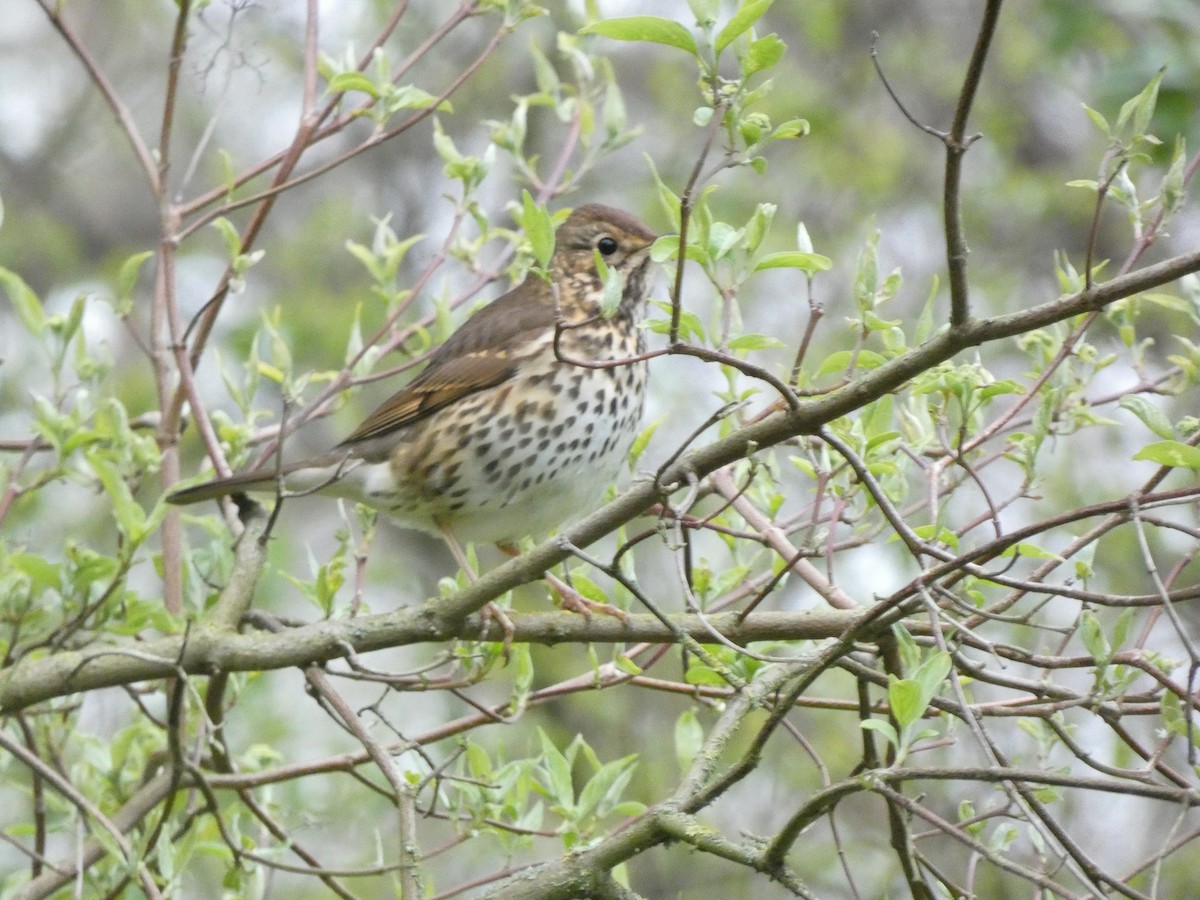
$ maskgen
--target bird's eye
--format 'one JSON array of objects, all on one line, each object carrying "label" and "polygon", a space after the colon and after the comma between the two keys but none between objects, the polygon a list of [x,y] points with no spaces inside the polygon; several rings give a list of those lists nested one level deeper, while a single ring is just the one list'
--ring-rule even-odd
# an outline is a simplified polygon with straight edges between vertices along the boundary
[{"label": "bird's eye", "polygon": [[608,256],[617,251],[619,244],[613,237],[606,235],[598,240],[596,247],[603,256]]}]

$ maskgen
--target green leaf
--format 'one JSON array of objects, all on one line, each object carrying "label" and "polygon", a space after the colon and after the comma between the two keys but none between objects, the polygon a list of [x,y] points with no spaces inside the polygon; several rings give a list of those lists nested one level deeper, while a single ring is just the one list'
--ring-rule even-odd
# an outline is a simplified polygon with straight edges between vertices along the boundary
[{"label": "green leaf", "polygon": [[752,253],[758,249],[769,230],[774,216],[777,210],[777,205],[773,203],[759,203],[744,229],[745,237],[744,245],[747,250]]},{"label": "green leaf", "polygon": [[909,679],[893,679],[889,685],[888,690],[889,707],[897,722],[903,727],[910,724],[920,718],[925,709],[925,705],[922,691],[916,681]]},{"label": "green leaf", "polygon": [[114,308],[118,315],[125,316],[131,312],[133,304],[132,295],[140,271],[144,263],[153,256],[153,251],[144,251],[132,255],[126,259],[119,269],[117,280],[117,294]]},{"label": "green leaf", "polygon": [[[705,339],[705,333],[700,319],[696,314],[685,309],[681,310],[679,336],[684,341],[695,339],[702,344]],[[670,329],[670,318],[672,311],[670,304],[662,301],[652,301],[652,303],[668,317],[664,320],[651,320],[647,325],[654,333],[668,333]]]},{"label": "green leaf", "polygon": [[732,351],[741,350],[755,350],[781,348],[787,345],[776,338],[761,334],[752,333],[733,338],[728,345],[728,349]]},{"label": "green leaf", "polygon": [[689,6],[698,26],[702,28],[712,27],[715,23],[720,4],[719,0],[688,0]]},{"label": "green leaf", "polygon": [[704,738],[704,732],[694,709],[687,709],[679,716],[675,724],[674,733],[674,740],[676,756],[681,772],[687,772],[695,758],[702,749]]},{"label": "green leaf", "polygon": [[473,778],[481,780],[490,779],[493,771],[493,766],[486,749],[481,745],[473,741],[468,740],[466,744],[466,762],[468,771]]},{"label": "green leaf", "polygon": [[[648,807],[646,804],[638,801],[630,800],[616,804],[612,809],[611,814],[625,818],[634,818],[642,815],[647,811]],[[612,869],[614,876],[620,879],[620,874],[624,867],[624,863]],[[627,876],[621,883],[626,884],[629,882]]]},{"label": "green leaf", "polygon": [[1182,712],[1179,697],[1170,691],[1163,691],[1160,703],[1160,712],[1167,730],[1172,733],[1183,735],[1187,733],[1188,729],[1187,719]]},{"label": "green leaf", "polygon": [[1017,382],[1010,380],[1001,380],[986,385],[977,391],[978,399],[985,400],[998,396],[1016,394],[1020,394],[1024,392],[1023,387]]},{"label": "green leaf", "polygon": [[128,485],[113,463],[103,457],[97,452],[89,452],[87,455],[94,472],[102,484],[112,504],[114,518],[117,526],[135,545],[141,542],[147,534],[145,530],[146,516],[144,511],[134,498]]},{"label": "green leaf", "polygon": [[692,685],[705,686],[713,686],[728,687],[728,681],[718,672],[713,668],[700,664],[691,664],[685,674],[685,682]]},{"label": "green leaf", "polygon": [[975,809],[973,803],[969,800],[961,800],[958,807],[957,816],[957,822],[962,823],[975,818]]},{"label": "green leaf", "polygon": [[603,319],[610,319],[618,310],[624,294],[624,279],[618,270],[609,268],[605,263],[598,249],[593,251],[593,259],[597,272],[600,277],[603,289],[600,305],[600,314]]},{"label": "green leaf", "polygon": [[1144,447],[1134,455],[1133,459],[1154,462],[1164,466],[1173,467],[1200,468],[1200,448],[1195,447],[1175,440],[1166,440],[1152,443]]},{"label": "green leaf", "polygon": [[1028,541],[1020,541],[1008,547],[1000,554],[1001,558],[1017,556],[1024,558],[1054,560],[1060,562],[1066,562],[1061,555]]},{"label": "green leaf", "polygon": [[554,251],[555,243],[555,233],[550,213],[545,206],[537,204],[528,191],[524,189],[522,199],[522,210],[519,223],[531,245],[532,252],[539,265],[543,268],[548,268]]},{"label": "green leaf", "polygon": [[574,793],[570,770],[570,764],[564,755],[553,743],[540,727],[538,733],[542,749],[542,766],[545,777],[543,784],[553,802],[567,811],[574,807]]},{"label": "green leaf", "polygon": [[626,674],[634,676],[642,674],[644,670],[630,657],[623,653],[617,653],[614,658],[614,665],[621,671]]},{"label": "green leaf", "polygon": [[378,98],[380,94],[378,89],[369,77],[360,72],[342,72],[329,79],[328,88],[329,93],[341,93],[351,91],[358,91],[369,95],[374,98]]},{"label": "green leaf", "polygon": [[580,594],[586,600],[598,603],[605,603],[608,598],[603,589],[594,581],[581,572],[572,572],[572,585]]},{"label": "green leaf", "polygon": [[796,118],[785,121],[776,127],[767,140],[772,141],[798,138],[808,134],[810,130],[810,124],[808,120],[801,118]]},{"label": "green leaf", "polygon": [[1110,137],[1112,136],[1111,128],[1105,117],[1096,110],[1089,107],[1085,104],[1081,104],[1087,115],[1092,122],[1105,136]]},{"label": "green leaf", "polygon": [[1186,151],[1186,143],[1183,135],[1176,135],[1171,162],[1161,182],[1160,193],[1163,208],[1166,213],[1176,213],[1186,198],[1186,167],[1188,159]]},{"label": "green leaf", "polygon": [[436,151],[445,164],[447,171],[452,167],[461,166],[465,158],[458,150],[452,138],[443,129],[439,121],[435,116],[433,124],[434,126],[433,143]]},{"label": "green leaf", "polygon": [[799,456],[790,456],[789,461],[798,469],[806,474],[809,478],[816,479],[816,470],[811,461]]},{"label": "green leaf", "polygon": [[800,221],[797,225],[797,247],[801,252],[809,255],[813,255],[814,246],[812,242],[811,237],[804,223]]},{"label": "green leaf", "polygon": [[893,395],[886,394],[878,400],[867,407],[861,420],[864,435],[868,438],[867,450],[897,437],[899,433],[892,430],[892,425],[894,417],[894,405]]},{"label": "green leaf", "polygon": [[513,705],[519,709],[523,708],[533,685],[534,667],[528,644],[515,644],[509,649],[508,658],[508,669],[512,673],[513,691]]},{"label": "green leaf", "polygon": [[921,312],[918,317],[916,326],[913,333],[913,339],[916,344],[924,343],[933,330],[933,315],[940,284],[939,277],[935,274],[932,279],[931,288]]},{"label": "green leaf", "polygon": [[453,108],[449,101],[438,102],[438,97],[414,85],[404,85],[397,88],[388,90],[383,98],[386,109],[391,112],[407,109],[424,109],[437,104],[440,111],[453,112]]},{"label": "green leaf", "polygon": [[718,33],[714,42],[714,49],[718,55],[731,43],[741,35],[750,29],[753,25],[769,8],[774,0],[749,0],[741,5],[728,22]]},{"label": "green leaf", "polygon": [[[676,233],[660,236],[651,247],[651,258],[655,263],[660,263],[677,258],[679,237]],[[703,263],[707,262],[708,258],[704,250],[694,243],[690,243],[686,249],[686,258],[693,261]]]},{"label": "green leaf", "polygon": [[581,789],[577,806],[580,813],[604,816],[619,802],[621,795],[631,779],[636,765],[636,755],[632,755],[603,764]]},{"label": "green leaf", "polygon": [[[954,532],[943,526],[935,524],[927,524],[913,527],[913,533],[922,540],[933,543],[939,542],[952,550],[957,550],[959,543],[959,538]],[[900,536],[896,533],[889,537],[889,542],[900,540]]]},{"label": "green leaf", "polygon": [[255,370],[257,373],[277,384],[283,384],[285,377],[283,370],[264,361],[259,360],[256,365]]},{"label": "green leaf", "polygon": [[912,676],[912,680],[918,685],[921,690],[923,706],[927,707],[933,698],[937,695],[942,684],[951,670],[952,660],[949,652],[940,650],[929,655],[916,669]]},{"label": "green leaf", "polygon": [[1175,439],[1175,429],[1160,407],[1144,397],[1137,395],[1130,395],[1121,398],[1118,403],[1119,407],[1132,413],[1157,435],[1169,441]]},{"label": "green leaf", "polygon": [[745,565],[735,565],[717,575],[711,582],[710,590],[716,596],[721,596],[736,588],[743,586],[749,581],[750,569]]},{"label": "green leaf", "polygon": [[[1160,83],[1165,70],[1161,68],[1142,91],[1123,105],[1118,116],[1117,127],[1118,132],[1127,133],[1132,137],[1144,135],[1155,110]],[[1131,124],[1133,126],[1126,132],[1126,126]]]},{"label": "green leaf", "polygon": [[883,735],[888,742],[894,747],[899,747],[899,739],[895,730],[889,722],[878,719],[870,719],[860,722],[860,727],[865,730],[875,731]]},{"label": "green leaf", "polygon": [[[1127,299],[1140,303],[1148,303],[1167,310],[1184,314],[1194,318],[1196,310],[1192,300],[1170,294],[1158,292],[1145,292]],[[1180,279],[1180,288],[1184,290],[1184,279]],[[1196,279],[1193,274],[1184,278]],[[1119,305],[1114,304],[1114,309]]]},{"label": "green leaf", "polygon": [[539,92],[548,96],[557,96],[561,89],[561,82],[553,66],[542,51],[535,44],[531,44],[528,50],[533,60],[535,79]]},{"label": "green leaf", "polygon": [[228,255],[231,260],[240,256],[242,245],[241,237],[236,228],[230,220],[222,216],[212,222],[212,227],[220,233],[225,242]]},{"label": "green leaf", "polygon": [[678,233],[681,223],[680,216],[681,198],[668,187],[663,181],[651,156],[645,153],[644,158],[651,172],[660,204],[667,216],[673,230]]},{"label": "green leaf", "polygon": [[[1016,827],[1006,822],[997,826],[987,841],[988,848],[995,854],[1003,856],[1019,835]],[[1035,829],[1030,829],[1030,834],[1035,833]]]},{"label": "green leaf", "polygon": [[346,250],[366,267],[372,278],[377,284],[386,282],[386,278],[383,265],[377,259],[371,248],[348,239],[344,245]]},{"label": "green leaf", "polygon": [[580,30],[579,34],[596,34],[618,40],[656,43],[676,47],[698,56],[696,43],[690,32],[682,25],[674,21],[654,16],[644,15],[609,19],[591,24]]},{"label": "green leaf", "polygon": [[0,560],[6,568],[20,572],[29,578],[33,594],[40,594],[46,590],[57,587],[60,583],[62,566],[51,562],[37,555],[21,552],[17,552],[4,557]]},{"label": "green leaf", "polygon": [[859,350],[856,355],[853,351],[845,350],[835,352],[824,360],[818,370],[817,375],[835,372],[845,372],[853,362],[856,369],[873,369],[883,364],[887,359],[880,354],[870,350]]},{"label": "green leaf", "polygon": [[1086,581],[1094,576],[1094,560],[1096,548],[1096,543],[1093,542],[1075,554],[1073,558],[1074,568],[1076,577],[1082,581]]},{"label": "green leaf", "polygon": [[879,283],[878,260],[878,248],[881,232],[874,228],[869,234],[857,259],[853,285],[853,292],[857,307],[861,313],[873,308],[878,304]]},{"label": "green leaf", "polygon": [[4,287],[21,321],[30,333],[39,337],[44,334],[46,326],[46,317],[40,301],[37,296],[17,274],[4,268],[0,268],[0,282]]},{"label": "green leaf", "polygon": [[709,255],[712,260],[718,260],[727,256],[743,237],[745,229],[737,229],[725,222],[714,222],[709,230],[707,249]]},{"label": "green leaf", "polygon": [[831,259],[823,255],[798,251],[784,251],[766,255],[756,262],[754,271],[785,267],[801,269],[811,276],[818,272],[830,269],[832,265]]},{"label": "green leaf", "polygon": [[662,416],[650,423],[636,438],[629,452],[629,457],[631,462],[635,462],[644,451],[656,430],[667,418],[667,416]]},{"label": "green leaf", "polygon": [[1118,617],[1112,631],[1111,645],[1115,651],[1120,651],[1126,641],[1135,611],[1131,606],[1122,611]]},{"label": "green leaf", "polygon": [[1112,649],[1104,634],[1097,618],[1090,610],[1085,610],[1081,616],[1081,636],[1086,649],[1098,665],[1106,665],[1111,658]]},{"label": "green leaf", "polygon": [[900,658],[902,673],[911,674],[920,664],[921,651],[912,635],[903,624],[898,622],[892,625],[891,629],[896,641],[896,648]]},{"label": "green leaf", "polygon": [[628,115],[623,95],[615,79],[610,79],[605,88],[602,112],[602,121],[607,136],[620,144],[625,143],[633,134],[628,125]]},{"label": "green leaf", "polygon": [[[751,42],[743,64],[745,73],[748,76],[775,66],[786,52],[787,46],[776,34],[772,33]],[[793,120],[773,132],[772,139],[797,136],[801,131],[807,132],[807,122],[802,129],[795,124],[804,120]]]},{"label": "green leaf", "polygon": [[760,143],[765,136],[769,136],[770,122],[769,117],[761,113],[748,113],[740,118],[737,124],[738,132],[747,147],[753,147]]}]

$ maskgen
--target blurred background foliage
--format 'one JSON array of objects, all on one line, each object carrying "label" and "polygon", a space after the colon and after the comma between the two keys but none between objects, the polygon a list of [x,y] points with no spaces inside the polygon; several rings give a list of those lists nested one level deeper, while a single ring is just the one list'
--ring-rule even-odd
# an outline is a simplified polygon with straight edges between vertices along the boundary
[{"label": "blurred background foliage", "polygon": [[[949,0],[775,3],[757,29],[778,34],[789,47],[761,109],[776,123],[802,116],[812,133],[770,145],[763,175],[745,168],[724,173],[709,204],[728,221],[743,222],[761,201],[778,203],[772,246],[791,250],[799,221],[834,265],[816,284],[827,315],[815,337],[814,358],[851,345],[853,264],[873,229],[879,229],[880,271],[902,270],[903,284],[887,314],[914,322],[943,268],[941,144],[906,121],[873,68],[871,46],[891,86],[919,122],[946,129],[975,36],[981,4]],[[1200,145],[1200,17],[1192,0],[1012,0],[1006,5],[971,123],[984,136],[968,153],[963,197],[974,303],[980,316],[1032,306],[1056,297],[1055,250],[1082,267],[1094,196],[1066,182],[1095,177],[1107,145],[1082,105],[1110,116],[1165,66],[1153,132],[1163,138],[1139,187],[1152,194],[1178,135]],[[0,40],[0,266],[20,275],[53,315],[67,315],[77,297],[112,299],[125,260],[156,245],[159,212],[108,109],[35,2],[6,0]],[[385,216],[399,237],[426,234],[404,261],[396,283],[406,285],[432,257],[453,216],[456,187],[444,174],[428,122],[285,194],[257,244],[265,253],[220,319],[216,341],[221,365],[235,382],[269,318],[299,369],[340,368],[357,321],[368,334],[387,316],[365,267],[345,248],[349,240],[369,247]],[[218,1],[197,12],[183,69],[171,185],[185,198],[221,185],[227,174],[284,148],[297,119],[303,22],[299,3]],[[591,38],[587,48],[608,60],[594,76],[602,86],[610,72],[635,138],[594,164],[554,207],[599,201],[629,209],[666,231],[646,157],[675,191],[687,180],[700,138],[695,67],[676,51]],[[132,420],[157,407],[152,366],[111,309],[89,300],[83,328],[101,371],[56,379],[46,355],[30,345],[8,297],[0,305],[0,439],[18,443],[32,437],[35,400],[82,391],[116,399]],[[548,15],[522,22],[436,119],[462,152],[482,156],[519,97],[538,91],[534,53],[544,56],[568,85],[580,60],[563,51],[590,16],[647,13],[691,22],[684,2],[593,2],[548,5]],[[580,733],[603,761],[639,754],[629,795],[651,801],[679,776],[669,728],[689,701],[630,693],[626,704],[611,694],[581,693],[531,710],[522,727],[478,736],[500,760],[537,752],[535,722],[563,746]],[[146,135],[157,134],[173,6],[111,0],[69,3],[69,18]],[[231,743],[283,761],[346,751],[349,741],[304,698],[299,674],[281,672],[239,679],[243,715],[230,721]],[[113,524],[99,499],[68,479],[18,499],[4,524],[4,542],[49,554],[76,545],[113,550]],[[341,520],[330,501],[304,500],[283,517],[257,605],[281,615],[311,617],[316,611],[284,572],[305,580],[334,553]],[[379,814],[367,798],[350,817],[334,776],[290,783],[274,798],[307,841],[321,841],[348,864],[363,864]],[[455,567],[438,543],[381,525],[370,553],[365,603],[377,611],[432,594]],[[652,467],[717,408],[724,380],[711,366],[679,358],[653,363],[650,419],[667,417],[639,468]],[[685,856],[658,849],[632,863],[639,890],[653,897],[771,897],[763,880],[699,854]],[[820,773],[780,743],[763,768],[772,775],[744,785],[716,806],[725,831],[770,835],[789,808],[777,799],[820,787]],[[777,335],[786,346],[754,358],[785,374],[809,314],[801,278],[786,268],[755,277],[738,298],[747,331]],[[1111,427],[1060,447],[1040,474],[1047,508],[1088,501],[1080,481],[1127,466],[1133,446]],[[445,305],[479,272],[501,263],[501,282],[470,303],[497,295],[510,277],[504,240],[491,240],[439,270],[417,303],[424,313],[442,309],[435,338],[464,317]],[[894,864],[873,798],[863,796],[838,811],[861,885],[886,890]],[[204,227],[180,245],[178,296],[185,317],[208,301],[227,259],[219,233]],[[457,30],[407,76],[434,93],[485,46],[496,24],[486,16]],[[321,50],[339,60],[391,13],[391,4],[353,0],[323,6]],[[853,758],[860,740],[856,723],[828,710],[811,710],[796,719],[824,759]],[[297,447],[319,449],[338,439],[393,386],[370,385],[297,437]],[[1074,825],[1105,832],[1115,854],[1138,858],[1161,823],[1127,822],[1085,803]],[[497,151],[492,174],[473,198],[496,226],[513,227],[507,208],[526,186],[509,156]],[[74,740],[103,742],[129,725],[132,708],[119,697],[85,700]],[[526,153],[546,170],[566,139],[567,125],[546,105],[529,108]],[[801,871],[819,896],[841,896],[834,842],[812,838]],[[846,574],[847,586],[869,598],[908,578],[900,549],[877,548],[872,559],[897,565]],[[395,39],[397,59],[423,41],[446,13],[446,3],[414,3]],[[406,694],[401,719],[415,732],[463,712],[443,695]],[[1189,321],[1170,310],[1150,310],[1138,325],[1159,364]],[[583,648],[533,648],[538,685],[588,669]],[[1200,246],[1200,218],[1193,203],[1143,261]],[[1128,219],[1112,204],[1103,217],[1098,257],[1120,263],[1132,244]],[[196,563],[222,571],[228,538],[211,524],[192,537]],[[434,875],[439,884],[490,870],[509,848],[487,836],[471,864]],[[242,419],[210,357],[200,371],[201,392],[234,423]],[[1029,363],[1014,343],[989,350],[988,366],[1000,376],[1019,376]],[[1185,896],[1195,866],[1179,855],[1164,874],[1161,896]],[[687,307],[708,322],[718,313],[712,292],[695,277],[688,282]],[[852,698],[853,680],[834,671],[814,685],[815,696]],[[499,702],[512,690],[510,668],[473,694],[477,702]],[[329,160],[372,129],[364,119],[316,153]],[[133,589],[153,594],[155,557],[131,560]],[[414,666],[429,655],[421,647],[379,654],[379,668]],[[150,279],[144,274],[134,293],[133,321],[146,328]],[[321,888],[280,875],[291,896],[324,896]],[[196,884],[220,883],[221,861],[197,867]],[[152,506],[162,488],[152,478],[136,486],[139,501]],[[270,382],[260,381],[257,407],[279,410]],[[199,465],[200,446],[185,435],[186,475]],[[543,590],[519,591],[518,606],[541,608]],[[1113,544],[1105,550],[1134,566],[1135,548]],[[1116,329],[1101,325],[1091,339],[1118,344]],[[804,605],[811,599],[792,589],[777,602]],[[1162,400],[1170,419],[1193,413]]]}]

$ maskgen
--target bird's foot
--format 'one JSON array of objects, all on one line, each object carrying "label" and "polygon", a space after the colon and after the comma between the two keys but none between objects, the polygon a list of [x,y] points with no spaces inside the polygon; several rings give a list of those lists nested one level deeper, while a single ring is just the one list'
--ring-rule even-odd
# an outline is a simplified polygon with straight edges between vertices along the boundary
[{"label": "bird's foot", "polygon": [[573,588],[557,577],[547,573],[544,578],[558,598],[558,603],[561,608],[589,617],[596,613],[612,616],[619,619],[623,622],[629,622],[629,615],[623,610],[610,604],[591,600],[583,596]]},{"label": "bird's foot", "polygon": [[480,611],[483,624],[482,634],[485,639],[490,629],[490,624],[493,620],[503,631],[502,653],[504,658],[508,659],[512,642],[515,634],[515,626],[503,608],[493,601],[486,604]]}]

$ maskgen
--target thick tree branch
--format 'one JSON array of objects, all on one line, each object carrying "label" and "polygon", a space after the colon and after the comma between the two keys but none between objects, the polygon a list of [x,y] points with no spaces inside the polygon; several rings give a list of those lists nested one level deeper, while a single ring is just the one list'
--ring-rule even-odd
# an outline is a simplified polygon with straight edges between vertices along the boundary
[{"label": "thick tree branch", "polygon": [[[394,612],[348,620],[323,621],[277,634],[257,632],[239,634],[213,627],[195,626],[184,640],[177,636],[120,647],[88,647],[18,664],[0,672],[0,713],[7,714],[54,697],[109,686],[135,683],[180,672],[202,675],[224,672],[273,670],[413,643],[479,639],[501,641],[504,633],[495,621],[446,615],[445,603],[463,604],[469,595],[472,604],[487,593],[486,581],[495,582],[495,571],[451,601],[436,599]],[[583,617],[573,613],[513,614],[514,641],[536,643],[675,642],[680,632],[698,641],[711,641],[711,626],[736,642],[818,639],[836,636],[858,621],[859,614],[821,609],[794,613],[762,612],[740,620],[734,612],[709,616],[682,615],[672,618],[670,629],[652,615],[632,615],[627,622],[608,616]],[[500,568],[525,568],[519,559]]]}]

